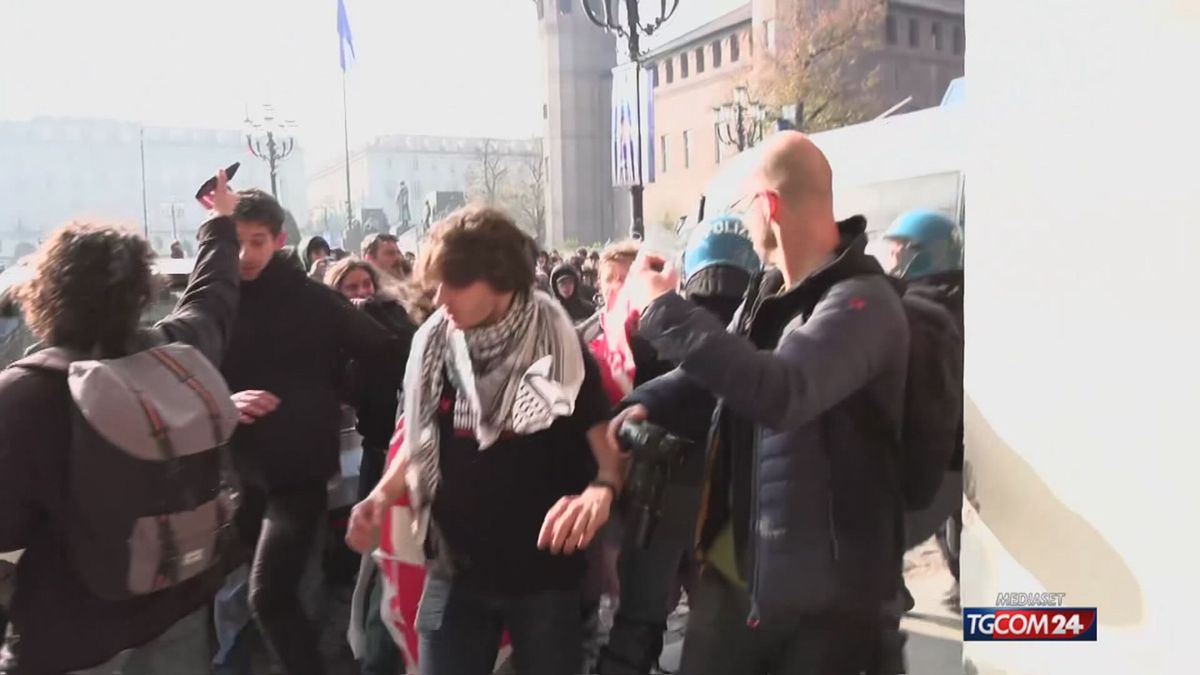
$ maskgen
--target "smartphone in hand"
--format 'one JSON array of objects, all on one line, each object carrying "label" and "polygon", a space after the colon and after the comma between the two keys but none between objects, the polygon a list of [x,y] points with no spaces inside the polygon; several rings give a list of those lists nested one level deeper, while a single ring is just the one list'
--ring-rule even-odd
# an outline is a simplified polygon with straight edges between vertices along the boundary
[{"label": "smartphone in hand", "polygon": [[[215,175],[204,182],[194,195],[197,200],[201,200],[216,190],[217,180]],[[225,169],[227,180],[232,180],[240,166],[240,162],[235,162]]]}]

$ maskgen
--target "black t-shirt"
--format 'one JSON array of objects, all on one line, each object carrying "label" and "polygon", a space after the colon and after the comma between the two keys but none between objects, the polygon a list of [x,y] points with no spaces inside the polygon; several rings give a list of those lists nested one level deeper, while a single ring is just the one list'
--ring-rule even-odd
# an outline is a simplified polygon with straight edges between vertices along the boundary
[{"label": "black t-shirt", "polygon": [[512,595],[579,587],[586,565],[582,555],[553,555],[536,547],[540,529],[548,510],[563,496],[579,494],[595,476],[596,464],[585,432],[610,417],[610,409],[602,387],[599,370],[591,355],[584,348],[585,376],[572,416],[556,420],[548,429],[526,436],[506,435],[482,453],[472,431],[454,431],[452,421],[455,392],[449,384],[445,387],[439,414],[441,429],[440,469],[442,477],[432,509],[433,525],[430,571],[441,576],[454,576],[456,582],[482,592]]}]

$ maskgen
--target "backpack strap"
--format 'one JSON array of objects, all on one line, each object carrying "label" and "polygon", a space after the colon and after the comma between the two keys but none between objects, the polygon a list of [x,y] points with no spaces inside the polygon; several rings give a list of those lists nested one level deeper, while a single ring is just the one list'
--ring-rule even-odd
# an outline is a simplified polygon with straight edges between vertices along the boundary
[{"label": "backpack strap", "polygon": [[[147,350],[149,354],[174,375],[185,385],[195,393],[208,412],[213,431],[214,449],[219,458],[222,481],[229,490],[234,490],[232,477],[236,475],[229,456],[226,440],[221,426],[221,411],[216,399],[204,384],[197,379],[194,374],[170,354],[168,350],[158,347],[154,347]],[[229,522],[231,516],[218,496],[215,502],[218,520],[223,523]],[[226,535],[232,535],[227,528]]]}]

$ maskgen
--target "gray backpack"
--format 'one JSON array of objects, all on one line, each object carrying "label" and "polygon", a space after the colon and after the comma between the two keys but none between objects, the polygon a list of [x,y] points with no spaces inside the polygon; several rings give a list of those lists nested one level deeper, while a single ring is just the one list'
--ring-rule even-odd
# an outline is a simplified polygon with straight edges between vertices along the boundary
[{"label": "gray backpack", "polygon": [[175,342],[112,360],[75,360],[69,352],[54,347],[31,355],[13,366],[65,375],[71,396],[71,438],[63,528],[71,561],[88,591],[106,600],[120,600],[150,594],[179,584],[220,566],[233,543],[232,523],[237,497],[227,446],[239,418],[222,375],[196,348]]}]

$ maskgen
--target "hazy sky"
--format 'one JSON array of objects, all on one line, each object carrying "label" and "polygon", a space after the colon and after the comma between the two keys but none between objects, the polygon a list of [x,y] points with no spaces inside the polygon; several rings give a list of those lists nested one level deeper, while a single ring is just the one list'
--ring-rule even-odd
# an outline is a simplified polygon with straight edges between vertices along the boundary
[{"label": "hazy sky", "polygon": [[[264,102],[272,102],[279,114],[299,122],[297,133],[308,153],[308,171],[341,152],[342,88],[338,60],[335,0],[0,0],[0,119],[26,119],[39,115],[125,119],[160,125],[238,128],[248,105],[252,112]],[[521,137],[540,134],[543,85],[535,10],[531,0],[346,0],[358,58],[349,74],[351,146],[387,132]],[[740,4],[743,0],[682,0],[679,11],[659,38],[668,39]]]}]

